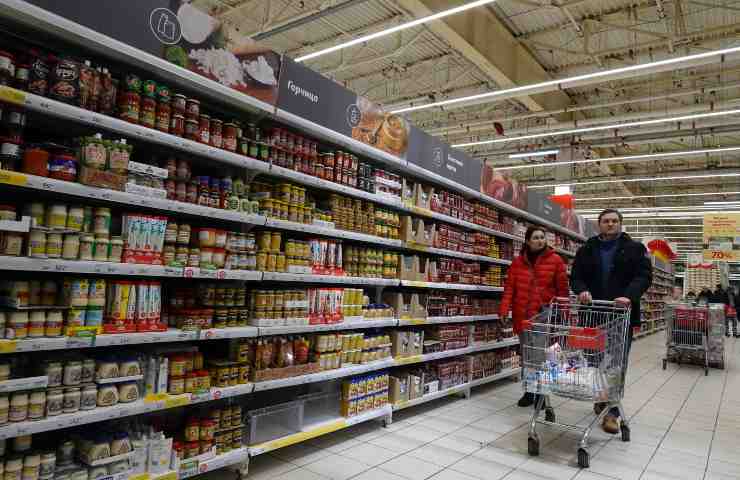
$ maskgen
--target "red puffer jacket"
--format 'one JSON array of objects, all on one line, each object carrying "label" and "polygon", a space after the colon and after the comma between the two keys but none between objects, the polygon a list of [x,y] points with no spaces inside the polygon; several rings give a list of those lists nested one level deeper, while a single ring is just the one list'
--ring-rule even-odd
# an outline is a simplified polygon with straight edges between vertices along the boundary
[{"label": "red puffer jacket", "polygon": [[500,308],[500,315],[505,318],[512,309],[513,326],[514,334],[521,333],[523,322],[540,312],[542,306],[550,302],[553,297],[567,297],[569,292],[567,272],[565,263],[557,253],[550,247],[546,247],[545,251],[538,256],[533,267],[529,262],[526,253],[522,253],[514,260],[509,268]]}]

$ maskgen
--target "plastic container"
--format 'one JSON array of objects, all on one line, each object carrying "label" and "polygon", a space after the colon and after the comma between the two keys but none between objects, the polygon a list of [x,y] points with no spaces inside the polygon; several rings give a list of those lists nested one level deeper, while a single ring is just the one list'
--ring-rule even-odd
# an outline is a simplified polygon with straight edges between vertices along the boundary
[{"label": "plastic container", "polygon": [[304,424],[314,424],[338,418],[340,415],[340,392],[318,392],[304,395],[298,397],[299,400],[304,402]]},{"label": "plastic container", "polygon": [[250,411],[246,414],[249,424],[249,444],[254,445],[273,440],[289,435],[300,432],[303,427],[304,411],[304,402],[301,400],[294,401]]}]

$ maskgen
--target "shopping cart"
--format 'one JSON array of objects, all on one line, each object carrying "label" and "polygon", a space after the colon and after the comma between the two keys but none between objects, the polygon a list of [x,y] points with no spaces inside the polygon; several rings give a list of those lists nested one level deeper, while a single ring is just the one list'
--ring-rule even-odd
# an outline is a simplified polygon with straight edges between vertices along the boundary
[{"label": "shopping cart", "polygon": [[[572,298],[555,298],[541,313],[525,323],[522,349],[523,371],[523,385],[526,392],[538,395],[529,428],[528,449],[530,455],[539,455],[540,442],[536,430],[537,423],[565,429],[583,432],[578,451],[578,465],[586,469],[589,465],[588,439],[594,425],[601,422],[612,407],[617,407],[620,413],[622,441],[630,441],[630,429],[621,402],[624,391],[624,383],[627,361],[625,349],[629,325],[629,310],[610,301],[594,301],[588,305],[579,304]],[[556,423],[555,412],[550,403],[550,394],[584,402],[602,403],[604,407],[587,427]],[[545,419],[539,420],[540,412],[544,409]]]},{"label": "shopping cart", "polygon": [[684,355],[694,356],[703,355],[705,375],[708,375],[709,361],[709,308],[705,306],[694,306],[687,304],[674,304],[667,310],[666,335],[666,356],[663,360],[663,369],[666,370],[668,358],[675,358],[676,362],[680,365]]}]

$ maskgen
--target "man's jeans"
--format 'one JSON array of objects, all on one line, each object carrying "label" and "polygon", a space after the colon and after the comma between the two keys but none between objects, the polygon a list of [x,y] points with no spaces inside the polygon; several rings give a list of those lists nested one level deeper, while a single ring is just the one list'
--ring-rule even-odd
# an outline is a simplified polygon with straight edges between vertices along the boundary
[{"label": "man's jeans", "polygon": [[[628,328],[626,339],[626,349],[625,353],[623,374],[622,381],[624,386],[625,381],[626,373],[629,360],[629,355],[633,338],[633,327],[630,325]],[[618,408],[614,407],[610,410],[609,414],[616,417],[620,416]]]}]

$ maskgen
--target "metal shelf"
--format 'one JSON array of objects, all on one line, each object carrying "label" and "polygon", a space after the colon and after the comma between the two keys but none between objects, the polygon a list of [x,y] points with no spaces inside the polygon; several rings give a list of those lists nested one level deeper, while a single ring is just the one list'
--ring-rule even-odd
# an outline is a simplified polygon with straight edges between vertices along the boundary
[{"label": "metal shelf", "polygon": [[520,368],[516,368],[503,371],[495,375],[472,381],[443,390],[410,400],[397,403],[392,405],[393,411],[396,411],[422,404],[452,395],[464,393],[467,395],[472,387],[481,385],[520,374]]},{"label": "metal shelf", "polygon": [[0,256],[0,269],[6,270],[66,273],[78,273],[112,275],[140,276],[149,277],[183,277],[183,269],[181,268],[151,265],[73,260],[51,259],[24,257]]},{"label": "metal shelf", "polygon": [[441,324],[450,323],[460,323],[491,320],[495,320],[499,318],[499,314],[494,314],[490,315],[464,316],[450,316],[432,317],[412,319],[402,319],[398,320],[398,326],[421,325]]},{"label": "metal shelf", "polygon": [[497,287],[484,285],[466,284],[443,283],[439,282],[412,281],[410,280],[401,280],[401,286],[420,288],[439,289],[462,290],[482,291],[489,292],[503,292],[503,287]]},{"label": "metal shelf", "polygon": [[312,333],[343,330],[352,330],[369,329],[387,327],[393,327],[399,325],[398,320],[392,318],[390,319],[374,319],[355,322],[337,323],[333,324],[303,325],[264,327],[259,327],[259,335],[263,336],[287,334],[300,333]]},{"label": "metal shelf", "polygon": [[399,285],[399,279],[391,279],[356,277],[323,275],[301,274],[270,272],[264,272],[263,277],[263,281],[276,281],[287,282],[310,283],[322,283],[335,284],[358,285],[395,286]]}]

